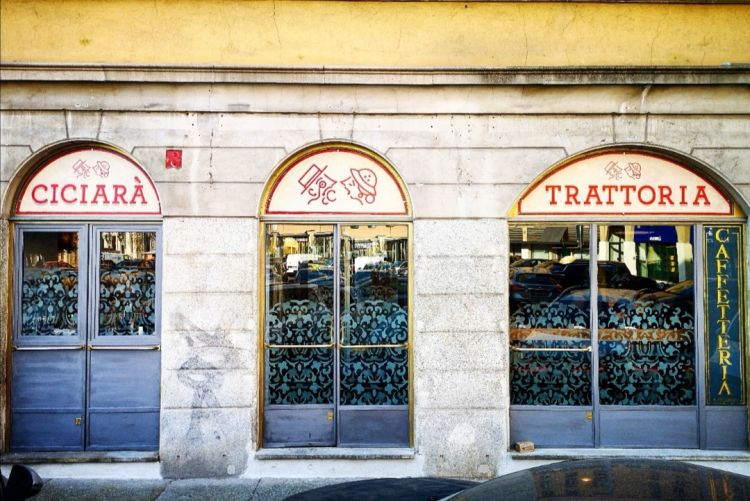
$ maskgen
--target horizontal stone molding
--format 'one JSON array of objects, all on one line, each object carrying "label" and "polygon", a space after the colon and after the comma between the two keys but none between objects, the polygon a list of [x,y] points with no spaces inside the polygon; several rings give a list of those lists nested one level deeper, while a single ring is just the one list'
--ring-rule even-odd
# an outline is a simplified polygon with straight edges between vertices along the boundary
[{"label": "horizontal stone molding", "polygon": [[664,84],[750,84],[750,65],[734,64],[706,67],[653,66],[535,67],[471,68],[403,68],[399,69],[342,67],[270,67],[197,65],[183,66],[157,65],[56,64],[5,63],[0,66],[0,81],[105,82],[225,83],[263,83],[387,85],[509,85]]}]

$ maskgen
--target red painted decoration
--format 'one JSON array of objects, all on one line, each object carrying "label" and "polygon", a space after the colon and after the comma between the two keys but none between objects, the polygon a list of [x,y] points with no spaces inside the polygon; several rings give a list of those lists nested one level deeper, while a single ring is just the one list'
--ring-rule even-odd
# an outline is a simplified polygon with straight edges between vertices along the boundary
[{"label": "red painted decoration", "polygon": [[166,169],[173,168],[178,169],[182,168],[182,150],[174,149],[166,149]]}]

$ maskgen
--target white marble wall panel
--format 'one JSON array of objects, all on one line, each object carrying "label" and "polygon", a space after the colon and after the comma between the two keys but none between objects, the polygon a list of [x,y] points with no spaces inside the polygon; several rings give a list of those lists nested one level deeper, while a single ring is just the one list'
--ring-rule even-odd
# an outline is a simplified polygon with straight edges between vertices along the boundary
[{"label": "white marble wall panel", "polygon": [[443,294],[495,294],[504,293],[507,286],[505,280],[508,272],[503,265],[503,261],[497,257],[487,256],[467,256],[463,257],[416,257],[414,271],[414,281],[416,295]]},{"label": "white marble wall panel", "polygon": [[689,154],[694,148],[746,148],[750,139],[750,117],[741,115],[707,116],[694,117],[658,115],[649,117],[648,124],[647,139],[650,144],[671,147]]},{"label": "white marble wall panel", "polygon": [[507,312],[501,311],[502,301],[502,295],[498,294],[487,295],[471,294],[464,295],[447,294],[443,295],[426,295],[416,296],[414,302],[414,321],[417,332],[455,332],[459,333],[472,332],[485,332],[489,331],[500,332],[503,322],[507,317]]},{"label": "white marble wall panel", "polygon": [[197,327],[189,330],[173,331],[163,331],[162,335],[163,339],[162,362],[163,368],[169,370],[212,370],[221,369],[225,370],[236,369],[257,373],[257,360],[258,342],[257,327],[249,331],[233,331],[218,329],[203,329]]},{"label": "white marble wall panel", "polygon": [[205,115],[205,120],[200,120],[200,132],[202,139],[211,141],[201,144],[224,147],[271,147],[275,148],[284,147],[289,151],[297,149],[307,144],[319,141],[323,138],[320,131],[320,124],[316,115],[276,114],[264,114],[232,113],[230,114],[219,114]]},{"label": "white marble wall panel", "polygon": [[750,184],[736,184],[735,187],[744,198],[746,202],[749,206],[750,204]]},{"label": "white marble wall panel", "polygon": [[645,142],[646,138],[647,118],[643,115],[617,114],[613,116],[614,142],[625,143],[631,142],[640,143]]},{"label": "white marble wall panel", "polygon": [[253,218],[216,218],[212,217],[202,218],[193,217],[187,218],[170,218],[165,219],[163,237],[165,254],[171,255],[220,254],[239,254],[258,255],[258,220]]},{"label": "white marble wall panel", "polygon": [[67,138],[64,113],[60,111],[53,112],[41,111],[1,111],[0,116],[0,144],[10,146],[15,145],[28,146],[35,151],[47,145]]},{"label": "white marble wall panel", "polygon": [[499,457],[508,446],[500,411],[495,409],[419,409],[415,414],[417,433],[417,447],[420,454],[424,455],[425,463],[423,475],[434,475],[452,477],[490,477],[495,473]]},{"label": "white marble wall panel", "polygon": [[426,219],[414,221],[414,250],[416,256],[492,256],[503,255],[507,246],[506,240],[502,239],[504,222],[498,219],[446,220],[433,220]]},{"label": "white marble wall panel", "polygon": [[638,108],[639,112],[653,115],[664,114],[712,115],[721,114],[745,114],[750,113],[750,89],[747,85],[741,86],[717,86],[694,86],[661,85],[643,87],[638,98],[641,104]]},{"label": "white marble wall panel", "polygon": [[78,111],[79,108],[72,109],[68,106],[65,112],[65,119],[68,138],[85,139],[95,139],[99,138],[104,116],[104,111]]},{"label": "white marble wall panel", "polygon": [[147,168],[153,179],[158,182],[209,182],[265,183],[273,171],[287,154],[283,148],[252,148],[194,147],[182,148],[182,168],[165,168],[167,147],[137,147],[132,152],[134,157]]},{"label": "white marble wall panel", "polygon": [[257,287],[252,278],[256,275],[251,271],[257,268],[256,256],[241,254],[201,254],[199,255],[175,255],[169,256],[164,260],[163,277],[163,289],[164,293],[187,292],[223,292],[227,293],[244,292],[253,293]]},{"label": "white marble wall panel", "polygon": [[526,187],[526,184],[482,185],[438,185],[416,184],[408,187],[412,198],[415,219],[424,219],[440,218],[451,219],[504,217],[511,208],[517,198]]},{"label": "white marble wall panel", "polygon": [[[253,293],[233,291],[212,293],[206,292],[163,292],[162,325],[165,330],[186,331],[206,331],[210,332],[227,331],[254,331],[257,326],[257,295]],[[247,270],[248,279],[255,274]]]},{"label": "white marble wall panel", "polygon": [[257,378],[253,372],[246,370],[236,370],[220,368],[216,369],[185,369],[181,368],[177,370],[162,370],[162,386],[170,389],[162,394],[161,409],[188,409],[207,408],[214,409],[228,407],[232,408],[245,407],[250,408],[254,407],[258,392]]},{"label": "white marble wall panel", "polygon": [[478,184],[529,183],[547,168],[566,156],[563,148],[555,148],[511,148],[503,149],[483,148],[465,149],[443,148],[392,148],[386,154],[405,181],[411,184]]},{"label": "white marble wall panel", "polygon": [[506,371],[508,358],[507,347],[503,341],[502,332],[491,331],[489,332],[465,332],[458,335],[454,332],[420,332],[414,342],[415,355],[414,360],[414,367],[416,375],[422,372],[445,370],[447,360],[454,367],[469,368],[480,371]]},{"label": "white marble wall panel", "polygon": [[341,114],[337,113],[333,114],[321,114],[317,117],[319,126],[319,130],[321,139],[336,139],[351,140],[353,137],[355,114]]},{"label": "white marble wall panel", "polygon": [[200,126],[202,121],[210,120],[207,116],[197,113],[190,112],[150,113],[146,114],[131,111],[127,112],[104,112],[99,131],[99,139],[110,142],[129,152],[138,147],[173,147],[206,146],[211,144],[210,130],[206,130]]},{"label": "white marble wall panel", "polygon": [[[696,148],[692,150],[692,154],[705,162],[733,183],[750,183],[750,147],[743,148]],[[750,146],[750,122],[748,125],[748,146]]]},{"label": "white marble wall panel", "polygon": [[159,193],[162,207],[162,213],[166,216],[179,217],[183,216],[220,217],[257,217],[259,204],[264,185],[260,183],[170,183],[162,182],[157,184],[157,189]]},{"label": "white marble wall panel", "polygon": [[164,409],[161,414],[160,455],[163,476],[167,478],[201,478],[237,475],[245,470],[248,456],[247,451],[254,447],[255,437],[252,430],[256,429],[256,414],[254,409],[246,407],[241,408],[201,409]]},{"label": "white marble wall panel", "polygon": [[571,116],[539,115],[535,116],[515,115],[394,115],[390,116],[368,115],[357,115],[353,139],[361,143],[370,145],[381,151],[393,148],[497,148],[520,147],[564,148],[569,153],[612,142],[613,136],[611,116],[595,115]]},{"label": "white marble wall panel", "polygon": [[3,145],[0,149],[0,181],[9,181],[26,158],[30,156],[32,152],[30,146],[7,146]]},{"label": "white marble wall panel", "polygon": [[421,411],[427,409],[500,409],[504,407],[503,388],[502,380],[504,376],[502,372],[494,370],[483,371],[471,369],[446,363],[446,367],[436,370],[422,371],[415,373],[415,403]]}]

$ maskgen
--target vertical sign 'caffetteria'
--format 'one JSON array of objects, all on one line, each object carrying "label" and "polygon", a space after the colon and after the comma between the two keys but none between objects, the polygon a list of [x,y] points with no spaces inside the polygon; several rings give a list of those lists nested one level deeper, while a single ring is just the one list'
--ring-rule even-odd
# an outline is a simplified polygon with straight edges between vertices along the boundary
[{"label": "vertical sign 'caffetteria'", "polygon": [[705,285],[707,376],[707,404],[712,405],[742,405],[745,401],[745,391],[743,382],[744,362],[744,282],[741,256],[743,243],[742,227],[738,225],[713,225],[704,227],[705,257]]}]

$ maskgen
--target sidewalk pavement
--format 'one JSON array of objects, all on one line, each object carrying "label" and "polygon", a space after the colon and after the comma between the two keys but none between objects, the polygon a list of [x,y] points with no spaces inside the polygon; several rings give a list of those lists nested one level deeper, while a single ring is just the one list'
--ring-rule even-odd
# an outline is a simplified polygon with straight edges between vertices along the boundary
[{"label": "sidewalk pavement", "polygon": [[37,496],[33,497],[34,501],[70,500],[81,501],[195,501],[199,500],[232,501],[279,501],[293,494],[335,483],[348,482],[354,480],[349,478],[325,479],[242,479],[238,478],[216,479],[163,480],[91,479],[70,479],[54,478],[45,481],[45,485]]}]

